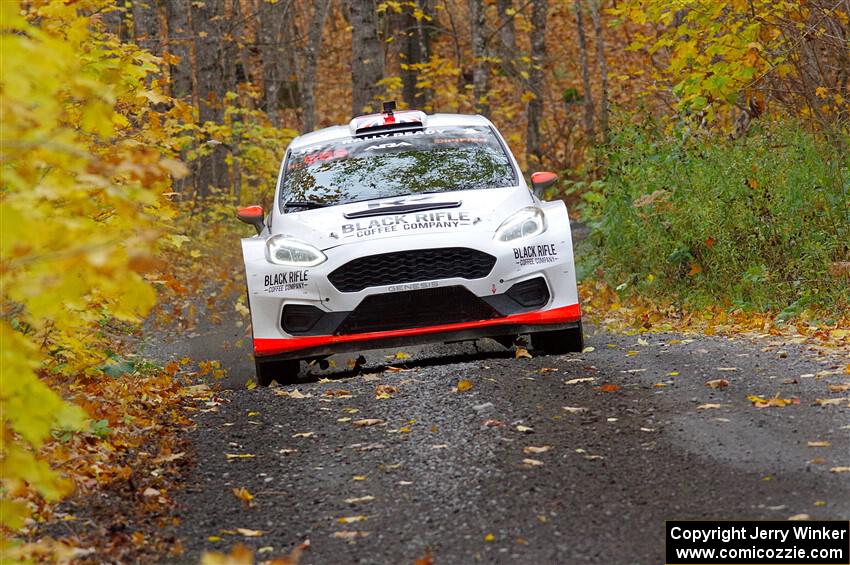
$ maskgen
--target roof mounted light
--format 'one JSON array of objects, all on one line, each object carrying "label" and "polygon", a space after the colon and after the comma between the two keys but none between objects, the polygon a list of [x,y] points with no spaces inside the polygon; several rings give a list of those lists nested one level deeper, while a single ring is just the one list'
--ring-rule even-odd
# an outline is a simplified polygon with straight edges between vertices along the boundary
[{"label": "roof mounted light", "polygon": [[349,126],[352,137],[368,137],[381,134],[420,130],[426,128],[426,113],[416,110],[406,110],[396,111],[396,101],[388,101],[383,103],[381,113],[360,116],[352,119]]}]

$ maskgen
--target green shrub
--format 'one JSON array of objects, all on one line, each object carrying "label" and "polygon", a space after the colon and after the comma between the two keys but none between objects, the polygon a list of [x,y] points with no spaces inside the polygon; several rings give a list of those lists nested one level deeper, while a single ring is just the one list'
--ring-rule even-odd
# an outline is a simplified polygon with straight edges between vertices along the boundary
[{"label": "green shrub", "polygon": [[810,306],[846,310],[850,305],[850,279],[838,272],[850,258],[850,161],[846,152],[791,124],[768,126],[736,141],[685,128],[664,131],[652,121],[639,125],[626,125],[615,132],[607,157],[608,167],[601,190],[584,194],[583,214],[593,229],[590,241],[594,249],[586,264],[601,268],[611,284],[637,292],[673,296],[690,306],[717,304],[794,314]]}]

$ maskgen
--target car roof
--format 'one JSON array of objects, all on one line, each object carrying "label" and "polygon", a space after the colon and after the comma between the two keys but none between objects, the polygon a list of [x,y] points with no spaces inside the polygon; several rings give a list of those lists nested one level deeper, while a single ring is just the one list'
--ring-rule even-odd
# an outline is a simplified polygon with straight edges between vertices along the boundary
[{"label": "car roof", "polygon": [[[293,139],[289,147],[293,149],[330,141],[353,138],[349,125],[339,125],[321,129],[301,135]],[[479,115],[455,114],[438,113],[427,116],[426,128],[456,126],[492,126],[491,122],[483,116]],[[381,133],[376,130],[376,134]]]}]

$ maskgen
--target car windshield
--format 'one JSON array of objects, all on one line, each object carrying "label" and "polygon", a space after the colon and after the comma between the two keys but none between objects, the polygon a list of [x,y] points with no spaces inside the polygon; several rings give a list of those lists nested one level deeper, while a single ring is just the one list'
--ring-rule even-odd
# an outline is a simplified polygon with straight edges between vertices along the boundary
[{"label": "car windshield", "polygon": [[292,151],[287,159],[281,194],[282,203],[303,203],[338,204],[418,193],[428,193],[515,186],[517,181],[510,161],[501,143],[490,127],[441,127],[420,130],[338,140],[309,146]]}]

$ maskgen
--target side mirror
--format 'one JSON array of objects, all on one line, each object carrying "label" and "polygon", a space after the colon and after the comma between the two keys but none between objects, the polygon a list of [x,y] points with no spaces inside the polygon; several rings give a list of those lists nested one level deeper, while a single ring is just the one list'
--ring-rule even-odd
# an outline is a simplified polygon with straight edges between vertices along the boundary
[{"label": "side mirror", "polygon": [[531,175],[532,188],[534,193],[538,198],[542,198],[544,190],[553,184],[557,179],[557,174],[550,172],[536,172]]},{"label": "side mirror", "polygon": [[258,234],[260,234],[264,227],[264,212],[262,206],[256,205],[252,206],[242,207],[238,209],[237,216],[238,219],[243,222],[254,226]]}]

